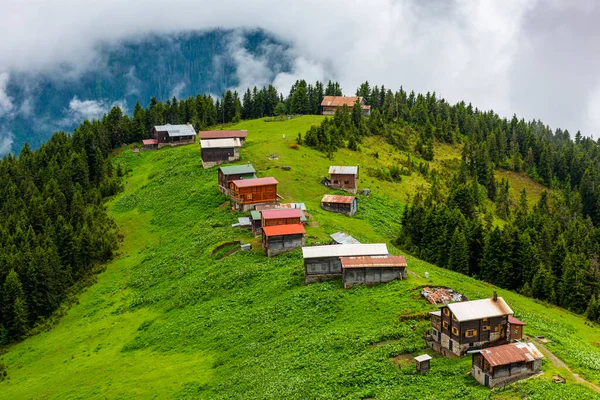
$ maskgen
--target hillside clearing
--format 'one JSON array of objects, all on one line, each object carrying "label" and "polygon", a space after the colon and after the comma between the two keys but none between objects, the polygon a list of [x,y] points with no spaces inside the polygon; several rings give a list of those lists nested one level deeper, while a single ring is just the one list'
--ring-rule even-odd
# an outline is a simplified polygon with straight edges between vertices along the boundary
[{"label": "hillside clearing", "polygon": [[[423,285],[451,287],[472,299],[490,296],[493,289],[506,299],[517,316],[528,324],[525,330],[528,335],[544,335],[552,341],[546,346],[575,372],[596,385],[600,379],[600,349],[592,343],[598,340],[598,330],[579,316],[407,256],[410,272],[408,280],[344,290],[339,280],[303,286],[302,252],[297,250],[268,260],[261,251],[239,252],[217,261],[209,255],[218,244],[240,239],[257,245],[249,232],[230,228],[239,215],[222,206],[227,199],[216,190],[217,169],[202,169],[197,145],[141,153],[123,152],[113,160],[133,170],[127,178],[127,190],[110,201],[109,209],[126,236],[121,252],[56,327],[10,348],[2,357],[8,366],[10,380],[0,383],[0,398],[268,398],[365,398],[390,399],[418,397],[424,399],[486,398],[491,392],[466,375],[472,362],[469,357],[453,359],[434,357],[429,375],[414,375],[411,361],[398,368],[390,359],[425,353],[422,332],[430,326],[427,320],[398,321],[398,315],[423,313],[434,309],[414,290]],[[247,121],[232,127],[250,131],[241,162],[251,162],[261,176],[276,176],[285,201],[303,201],[317,224],[307,227],[307,234],[326,241],[329,234],[341,230],[364,242],[386,242],[394,255],[403,253],[389,244],[398,232],[403,204],[422,178],[418,174],[399,183],[385,182],[364,174],[363,170],[383,165],[405,155],[392,152],[386,143],[378,143],[379,158],[373,157],[367,140],[358,154],[342,149],[331,160],[303,145],[297,151],[287,146],[322,117],[308,116],[281,122]],[[359,197],[359,212],[352,218],[320,210],[319,199],[329,190],[319,183],[329,165],[361,164],[359,188],[368,187],[374,192],[370,198]],[[569,380],[564,386],[550,382],[556,368],[545,359],[543,376],[491,393],[491,398],[543,398],[588,399],[598,398],[592,390]],[[282,165],[292,166],[291,172],[280,169]],[[270,154],[277,154],[277,161],[268,160]]]}]

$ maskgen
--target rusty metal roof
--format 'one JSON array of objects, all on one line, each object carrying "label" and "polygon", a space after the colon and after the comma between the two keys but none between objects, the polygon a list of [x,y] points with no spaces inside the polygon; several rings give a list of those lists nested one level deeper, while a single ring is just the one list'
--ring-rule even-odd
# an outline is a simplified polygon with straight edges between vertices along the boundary
[{"label": "rusty metal roof", "polygon": [[217,139],[201,140],[200,143],[201,148],[205,149],[210,148],[230,148],[241,147],[241,141],[237,138],[226,138],[224,139]]},{"label": "rusty metal roof", "polygon": [[498,297],[496,302],[491,298],[472,301],[461,302],[449,304],[447,306],[458,321],[465,321],[509,315],[513,314],[513,312],[502,297]]},{"label": "rusty metal roof", "polygon": [[145,145],[154,145],[158,144],[158,139],[145,139],[141,142]]},{"label": "rusty metal roof", "polygon": [[481,350],[480,352],[492,367],[520,362],[528,362],[543,358],[543,354],[539,351],[533,343],[512,343],[510,344],[502,345]]},{"label": "rusty metal roof", "polygon": [[321,246],[303,247],[302,249],[304,259],[311,258],[355,256],[380,255],[388,255],[387,247],[385,243],[381,243],[377,244],[352,244],[330,245]]},{"label": "rusty metal roof", "polygon": [[519,320],[511,315],[509,315],[508,320],[508,321],[511,325],[515,325],[526,326],[527,324]]},{"label": "rusty metal roof", "polygon": [[324,195],[321,201],[323,203],[333,203],[346,204],[350,204],[354,201],[355,197],[353,196],[333,195],[327,194],[325,195]]},{"label": "rusty metal roof", "polygon": [[247,130],[212,130],[210,131],[202,131],[198,132],[200,139],[212,139],[233,138],[247,138],[248,134]]},{"label": "rusty metal roof", "polygon": [[264,178],[258,178],[250,179],[236,180],[230,181],[239,188],[244,187],[251,187],[258,186],[275,185],[279,183],[275,178],[271,177],[266,177]]},{"label": "rusty metal roof", "polygon": [[306,232],[304,226],[300,223],[296,224],[292,224],[271,226],[263,226],[262,228],[264,233],[267,237],[284,235],[303,234]]},{"label": "rusty metal roof", "polygon": [[358,173],[358,166],[330,166],[329,169],[329,174],[344,174],[357,175]]},{"label": "rusty metal roof", "polygon": [[[340,107],[344,105],[352,109],[358,98],[361,103],[363,103],[363,98],[355,96],[324,96],[322,101],[321,106],[333,106]],[[363,108],[370,107],[365,105],[361,104]]]},{"label": "rusty metal roof", "polygon": [[388,256],[370,256],[348,257],[340,257],[342,268],[357,268],[380,267],[384,268],[403,267],[407,266],[405,256]]},{"label": "rusty metal roof", "polygon": [[266,210],[262,211],[262,218],[266,220],[272,219],[289,218],[302,218],[302,211],[299,209],[272,209],[270,210]]}]

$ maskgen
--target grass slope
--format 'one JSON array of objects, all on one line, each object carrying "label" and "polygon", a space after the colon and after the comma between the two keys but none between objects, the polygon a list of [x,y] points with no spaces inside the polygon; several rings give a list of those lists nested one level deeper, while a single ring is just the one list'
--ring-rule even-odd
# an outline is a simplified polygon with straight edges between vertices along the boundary
[{"label": "grass slope", "polygon": [[[425,285],[448,285],[473,298],[490,296],[494,287],[409,257],[410,274],[408,280],[344,291],[339,280],[304,286],[301,251],[294,251],[268,260],[261,251],[239,252],[219,260],[209,255],[216,246],[231,239],[257,243],[247,232],[230,228],[239,215],[230,211],[216,185],[217,169],[203,170],[196,145],[139,154],[125,151],[114,158],[134,171],[127,179],[127,190],[111,201],[108,207],[125,234],[122,255],[112,262],[56,327],[14,346],[2,356],[9,369],[10,380],[0,383],[0,398],[12,399],[29,398],[83,399],[92,398],[273,398],[482,399],[491,394],[467,375],[471,358],[451,359],[434,357],[429,375],[414,375],[410,356],[424,352],[421,334],[430,324],[418,316],[433,308],[419,298],[418,286]],[[322,118],[312,116],[281,122],[247,121],[235,127],[249,130],[248,144],[242,151],[243,161],[252,161],[260,176],[274,175],[281,183],[279,192],[289,201],[305,201],[311,215],[310,240],[327,239],[327,235],[340,229],[365,242],[389,241],[397,234],[402,203],[423,178],[414,175],[398,183],[382,182],[361,173],[360,186],[374,190],[371,198],[360,198],[359,212],[352,218],[319,210],[319,198],[328,190],[318,183],[330,164],[384,165],[401,156],[373,138],[359,155],[342,149],[332,161],[305,147],[295,150],[288,147],[295,137]],[[586,379],[600,381],[600,349],[592,343],[598,340],[597,328],[589,327],[581,317],[504,290],[497,290],[512,306],[517,316],[527,322],[526,334],[542,334],[552,341],[547,346]],[[543,378],[520,382],[518,386],[492,392],[490,398],[596,399],[595,393],[569,379],[565,386],[548,382],[553,373],[563,373],[545,361]],[[291,172],[276,167],[289,164]],[[268,155],[276,154],[279,159],[271,162]],[[381,153],[377,160],[370,154],[374,151]]]}]

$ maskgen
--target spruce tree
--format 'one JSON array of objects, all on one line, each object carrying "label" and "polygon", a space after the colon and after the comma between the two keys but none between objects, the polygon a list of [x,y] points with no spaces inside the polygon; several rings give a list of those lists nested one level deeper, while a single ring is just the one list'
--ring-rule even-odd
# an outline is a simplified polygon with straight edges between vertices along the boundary
[{"label": "spruce tree", "polygon": [[462,231],[461,232],[457,226],[452,235],[449,255],[448,268],[452,270],[463,274],[468,275],[469,271],[469,257],[467,241],[465,236]]}]

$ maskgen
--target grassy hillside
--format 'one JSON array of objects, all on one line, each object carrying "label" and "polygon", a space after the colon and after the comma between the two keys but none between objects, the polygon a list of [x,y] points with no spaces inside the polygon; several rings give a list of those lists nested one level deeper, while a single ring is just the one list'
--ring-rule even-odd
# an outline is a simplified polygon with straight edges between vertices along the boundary
[{"label": "grassy hillside", "polygon": [[[491,393],[468,376],[471,358],[449,359],[435,356],[429,375],[414,375],[411,356],[425,352],[421,336],[430,324],[418,316],[434,308],[420,298],[418,288],[423,285],[448,285],[472,298],[491,296],[494,287],[409,257],[409,279],[376,286],[344,290],[339,280],[304,286],[301,251],[297,250],[268,260],[258,248],[218,260],[209,255],[216,246],[231,239],[257,243],[247,231],[230,228],[239,215],[230,211],[225,197],[217,191],[217,170],[202,170],[197,145],[137,154],[125,150],[113,159],[131,169],[124,192],[110,202],[109,209],[126,236],[119,257],[112,262],[55,328],[18,344],[1,357],[8,366],[9,380],[0,383],[0,398],[71,398],[270,398],[483,399]],[[248,129],[250,138],[242,152],[243,161],[252,162],[260,176],[275,176],[280,182],[280,194],[288,201],[305,201],[312,218],[308,230],[309,240],[321,240],[340,229],[365,242],[385,241],[395,254],[402,254],[388,243],[397,235],[403,203],[425,179],[416,173],[398,183],[380,181],[368,175],[367,170],[405,156],[372,138],[358,154],[341,149],[331,161],[309,148],[290,149],[297,134],[321,119],[312,115],[283,122],[248,121],[234,127]],[[550,341],[547,346],[581,376],[596,383],[600,382],[600,353],[598,327],[589,327],[581,317],[504,290],[497,290],[509,303],[518,317],[527,322],[526,334],[546,336]],[[330,164],[357,164],[361,165],[360,187],[373,190],[371,198],[360,197],[359,213],[351,218],[319,210],[319,199],[328,190],[318,183]],[[490,398],[595,399],[598,394],[575,382],[567,372],[544,361],[544,376],[492,393]],[[550,381],[553,372],[569,377],[565,386]],[[282,165],[292,166],[291,172],[280,169]],[[440,154],[451,150],[439,147]],[[273,153],[279,160],[268,160]]]}]

